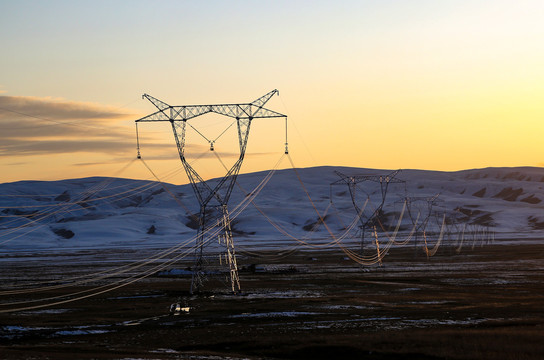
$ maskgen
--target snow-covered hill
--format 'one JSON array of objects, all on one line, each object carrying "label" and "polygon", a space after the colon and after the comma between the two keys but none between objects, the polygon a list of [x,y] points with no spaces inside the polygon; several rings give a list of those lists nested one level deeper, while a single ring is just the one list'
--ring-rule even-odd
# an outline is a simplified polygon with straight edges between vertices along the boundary
[{"label": "snow-covered hill", "polygon": [[[103,247],[163,247],[192,240],[196,232],[193,214],[198,214],[199,207],[190,185],[179,186],[149,181],[95,177],[49,182],[28,181],[0,184],[0,251],[7,252],[37,249],[65,249]],[[515,168],[491,168],[449,172],[406,170],[399,172],[395,178],[403,182],[390,182],[380,217],[380,228],[393,229],[402,213],[402,229],[409,229],[414,224],[421,226],[425,220],[428,232],[445,218],[450,231],[469,226],[493,229],[499,236],[512,238],[525,237],[544,238],[544,168],[519,167]],[[279,247],[294,243],[292,237],[311,240],[329,238],[331,233],[340,236],[352,225],[360,225],[347,182],[343,184],[337,171],[348,176],[361,175],[388,175],[391,170],[381,170],[339,167],[314,167],[295,170],[290,169],[277,171],[251,204],[247,195],[264,179],[268,172],[262,172],[240,175],[229,204],[236,244],[257,246],[275,244]],[[383,200],[379,181],[359,181],[351,190],[356,205],[361,207],[363,222],[372,216]],[[320,216],[325,219],[326,226],[321,223]]]}]

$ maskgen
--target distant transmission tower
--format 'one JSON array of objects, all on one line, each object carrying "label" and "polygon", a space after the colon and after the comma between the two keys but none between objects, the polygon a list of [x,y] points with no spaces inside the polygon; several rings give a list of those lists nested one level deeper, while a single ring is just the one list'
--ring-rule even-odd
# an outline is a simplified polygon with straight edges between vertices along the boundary
[{"label": "distant transmission tower", "polygon": [[415,197],[405,196],[404,202],[405,202],[408,215],[412,224],[414,231],[414,257],[418,256],[417,255],[418,235],[425,232],[431,216],[433,212],[433,207],[440,201],[438,198],[440,194],[429,197]]},{"label": "distant transmission tower", "polygon": [[[204,248],[206,243],[205,236],[208,231],[216,227],[220,227],[219,242],[224,248],[224,253],[220,254],[220,263],[228,268],[232,293],[240,292],[240,285],[234,245],[232,236],[231,223],[227,205],[244,158],[252,120],[259,118],[285,118],[287,116],[263,107],[279,90],[273,90],[252,102],[237,104],[195,105],[171,106],[145,93],[142,97],[147,99],[159,110],[136,121],[136,130],[139,122],[157,122],[166,121],[170,122],[178,150],[180,159],[200,206],[194,265],[192,269],[191,294],[200,291],[206,278]],[[221,179],[214,186],[205,181],[187,161],[185,157],[186,140],[186,126],[189,121],[206,113],[214,113],[236,119],[240,151],[239,158]],[[190,124],[189,125],[210,143],[210,151],[214,150],[214,142],[218,139],[210,140]],[[139,141],[138,139],[138,156],[140,159]]]},{"label": "distant transmission tower", "polygon": [[[361,255],[363,255],[364,251],[365,230],[369,227],[376,228],[376,224],[381,220],[379,218],[382,213],[382,209],[385,202],[388,189],[390,183],[405,183],[405,181],[396,178],[396,176],[401,170],[397,170],[385,175],[346,175],[338,171],[334,171],[340,178],[340,179],[330,184],[330,198],[332,202],[332,186],[342,184],[347,184],[352,202],[352,203],[359,217],[360,225],[359,224],[361,238],[360,249]],[[380,184],[381,199],[380,203],[369,213],[362,210],[356,198],[356,192],[357,184],[367,181],[374,182]]]}]

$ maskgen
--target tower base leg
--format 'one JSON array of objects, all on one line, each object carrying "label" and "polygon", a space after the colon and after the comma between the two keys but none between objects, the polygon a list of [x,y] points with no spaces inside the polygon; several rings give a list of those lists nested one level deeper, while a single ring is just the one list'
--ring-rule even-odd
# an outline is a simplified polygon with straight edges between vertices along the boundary
[{"label": "tower base leg", "polygon": [[[219,244],[225,248],[219,255],[219,261],[222,266],[226,266],[228,271],[228,279],[230,283],[230,289],[235,295],[241,291],[236,257],[232,233],[230,216],[228,210],[227,205],[220,205],[218,208],[220,214],[216,224],[212,227],[217,226],[221,228],[218,236]],[[207,212],[204,206],[199,213],[199,226],[196,243],[195,256],[195,261],[192,270],[192,275],[190,293],[193,294],[201,291],[204,283],[208,278],[204,270],[205,266],[205,260],[203,256],[203,250],[205,243],[205,233],[209,232],[210,228],[207,228],[207,221],[206,216]]]}]

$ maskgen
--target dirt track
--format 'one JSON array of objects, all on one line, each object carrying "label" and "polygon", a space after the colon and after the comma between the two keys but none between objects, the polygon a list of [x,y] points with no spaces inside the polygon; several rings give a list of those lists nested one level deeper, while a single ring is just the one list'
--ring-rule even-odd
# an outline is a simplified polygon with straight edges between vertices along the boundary
[{"label": "dirt track", "polygon": [[[8,359],[204,359],[237,358],[341,359],[541,359],[544,353],[544,245],[490,245],[456,254],[446,247],[428,261],[422,253],[416,259],[412,249],[393,249],[382,267],[361,268],[338,252],[297,253],[274,263],[262,258],[239,257],[240,266],[258,264],[256,273],[248,269],[240,273],[244,294],[229,295],[222,284],[208,283],[208,293],[190,297],[188,292],[190,276],[170,277],[153,276],[127,286],[92,297],[47,308],[0,314],[0,355]],[[119,266],[137,254],[97,253],[90,252],[56,260],[52,258],[4,259],[0,264],[0,276],[3,291],[28,280],[60,278]],[[46,292],[0,296],[2,303],[46,298],[91,289],[123,278],[119,277],[94,283],[55,289]],[[179,299],[192,309],[187,314],[169,315],[169,305]],[[11,308],[23,305],[8,305],[0,309]]]}]

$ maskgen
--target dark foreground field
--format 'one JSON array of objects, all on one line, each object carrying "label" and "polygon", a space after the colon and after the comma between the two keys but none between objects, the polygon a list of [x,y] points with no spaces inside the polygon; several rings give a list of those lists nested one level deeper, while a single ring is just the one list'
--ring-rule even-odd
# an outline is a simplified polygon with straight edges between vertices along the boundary
[{"label": "dark foreground field", "polygon": [[[257,359],[261,358],[304,359],[544,359],[544,245],[487,245],[457,254],[446,247],[428,261],[423,253],[415,257],[412,249],[392,249],[381,267],[362,268],[334,251],[297,253],[273,262],[264,257],[239,257],[243,295],[229,295],[223,286],[199,296],[190,297],[188,292],[190,276],[166,277],[152,276],[124,287],[74,302],[62,303],[52,307],[0,314],[0,359]],[[5,290],[24,281],[68,277],[120,266],[130,259],[139,258],[140,253],[92,252],[59,256],[3,258],[0,264],[1,289]],[[49,302],[62,301],[59,295],[79,292],[78,297],[89,294],[84,291],[121,280],[133,274],[122,274],[112,279],[27,294],[4,294],[0,299],[4,303],[50,298]],[[168,307],[179,299],[192,309],[187,314],[171,315]],[[0,310],[43,303],[32,302],[1,306]]]}]

